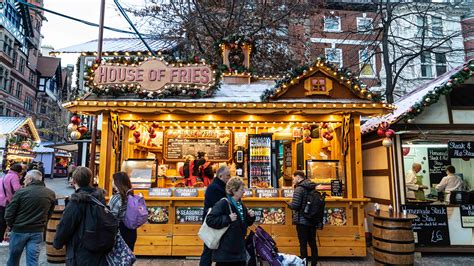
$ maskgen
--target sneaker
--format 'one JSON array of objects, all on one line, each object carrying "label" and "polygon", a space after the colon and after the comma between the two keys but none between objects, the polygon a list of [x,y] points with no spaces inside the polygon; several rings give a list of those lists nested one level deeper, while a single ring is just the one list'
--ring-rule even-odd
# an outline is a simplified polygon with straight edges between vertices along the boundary
[{"label": "sneaker", "polygon": [[9,242],[7,241],[2,241],[1,243],[0,241],[0,246],[9,246]]}]

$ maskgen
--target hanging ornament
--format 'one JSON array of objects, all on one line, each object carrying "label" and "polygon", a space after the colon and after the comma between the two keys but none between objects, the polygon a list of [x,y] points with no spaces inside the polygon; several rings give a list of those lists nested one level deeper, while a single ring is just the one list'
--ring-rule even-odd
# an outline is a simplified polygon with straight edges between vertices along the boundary
[{"label": "hanging ornament", "polygon": [[70,120],[71,123],[75,125],[79,125],[81,121],[80,117],[76,115],[73,115]]},{"label": "hanging ornament", "polygon": [[386,131],[381,128],[378,128],[377,131],[377,135],[380,137],[385,137],[385,133]]},{"label": "hanging ornament", "polygon": [[26,150],[30,149],[30,143],[28,142],[23,142],[20,147],[22,149]]},{"label": "hanging ornament", "polygon": [[136,144],[136,142],[135,138],[131,137],[128,139],[128,143],[131,145]]},{"label": "hanging ornament", "polygon": [[135,123],[131,123],[129,128],[131,129],[129,130],[135,130],[136,128],[136,124]]},{"label": "hanging ornament", "polygon": [[140,143],[141,140],[140,137],[136,137],[135,140],[136,143]]},{"label": "hanging ornament", "polygon": [[410,147],[407,147],[403,148],[402,152],[403,154],[403,156],[407,156],[410,152]]},{"label": "hanging ornament", "polygon": [[311,143],[312,139],[312,138],[308,136],[309,137],[304,137],[304,142],[307,143]]},{"label": "hanging ornament", "polygon": [[153,122],[151,126],[153,128],[158,128],[159,126],[159,124],[157,122]]},{"label": "hanging ornament", "polygon": [[133,135],[135,138],[139,138],[141,134],[140,133],[139,131],[134,131]]},{"label": "hanging ornament", "polygon": [[387,137],[388,138],[385,138],[383,139],[382,144],[384,147],[388,147],[392,146],[393,142],[392,139]]},{"label": "hanging ornament", "polygon": [[79,131],[75,130],[76,131],[72,131],[70,135],[71,139],[76,140],[77,140],[81,138],[81,133]]},{"label": "hanging ornament", "polygon": [[333,131],[334,133],[334,126],[331,124],[329,124],[327,128],[328,132],[332,133]]},{"label": "hanging ornament", "polygon": [[333,135],[332,134],[328,132],[328,133],[325,138],[329,141],[331,141],[333,139]]},{"label": "hanging ornament", "polygon": [[82,125],[83,126],[79,126],[77,129],[78,132],[82,134],[80,135],[85,135],[83,134],[87,133],[88,129],[86,126]]},{"label": "hanging ornament", "polygon": [[328,124],[324,122],[321,123],[321,128],[326,129],[328,126]]},{"label": "hanging ornament", "polygon": [[152,139],[153,139],[157,136],[156,135],[155,133],[151,133],[150,135],[149,133],[149,137]]},{"label": "hanging ornament", "polygon": [[77,125],[76,125],[72,123],[68,124],[67,128],[68,132],[72,132],[76,130],[77,129]]},{"label": "hanging ornament", "polygon": [[385,131],[385,136],[389,138],[391,138],[395,135],[395,131],[391,129],[387,129],[389,130]]},{"label": "hanging ornament", "polygon": [[153,127],[150,127],[148,131],[150,135],[151,134],[154,134],[155,130]]},{"label": "hanging ornament", "polygon": [[311,131],[308,129],[304,129],[302,133],[303,137],[305,137],[305,138],[310,136],[311,135]]},{"label": "hanging ornament", "polygon": [[379,126],[379,128],[380,128],[386,131],[387,130],[389,129],[390,125],[388,122],[381,122]]}]

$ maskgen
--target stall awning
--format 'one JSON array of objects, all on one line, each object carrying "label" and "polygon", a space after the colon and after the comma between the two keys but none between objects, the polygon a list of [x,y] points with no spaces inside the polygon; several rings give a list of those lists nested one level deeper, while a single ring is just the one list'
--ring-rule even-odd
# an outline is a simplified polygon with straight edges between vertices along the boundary
[{"label": "stall awning", "polygon": [[75,143],[51,143],[53,144],[48,144],[44,146],[55,149],[58,149],[69,152],[74,152],[78,150],[78,145]]},{"label": "stall awning", "polygon": [[27,135],[35,142],[40,142],[41,140],[39,136],[35,126],[31,118],[27,117],[0,117],[0,136],[3,135],[14,134],[19,133]]}]

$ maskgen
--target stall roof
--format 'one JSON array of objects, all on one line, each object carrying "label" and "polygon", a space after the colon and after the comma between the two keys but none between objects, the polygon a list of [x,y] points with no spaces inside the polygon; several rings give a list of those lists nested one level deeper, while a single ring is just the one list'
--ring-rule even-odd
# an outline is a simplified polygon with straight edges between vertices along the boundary
[{"label": "stall roof", "polygon": [[74,152],[78,150],[78,145],[75,143],[71,143],[65,142],[63,143],[56,143],[46,144],[45,146],[50,148],[54,148],[62,150],[69,152]]},{"label": "stall roof", "polygon": [[0,135],[14,134],[15,133],[25,125],[28,125],[29,128],[34,141],[39,142],[41,141],[35,126],[31,118],[25,117],[11,117],[1,116],[0,119]]},{"label": "stall roof", "polygon": [[38,153],[53,153],[54,151],[54,149],[52,148],[44,147],[43,145],[39,145],[41,146],[38,146],[34,148],[33,147],[33,152]]},{"label": "stall roof", "polygon": [[[104,38],[103,43],[103,52],[117,52],[121,51],[138,52],[147,51],[147,48],[139,38]],[[98,44],[98,40],[92,40],[87,42],[63,48],[52,51],[52,53],[72,53],[93,52],[97,51]],[[178,45],[178,41],[162,40],[148,38],[144,39],[153,51],[162,51],[174,49]]]},{"label": "stall roof", "polygon": [[[452,76],[460,71],[466,66],[464,65],[460,65],[434,79],[423,84],[411,92],[396,100],[395,103],[396,108],[393,112],[379,117],[375,117],[368,120],[361,126],[361,130],[362,134],[368,133],[377,129],[381,122],[387,122],[393,124],[399,121],[404,118],[415,104],[422,102],[425,96],[430,93],[435,91],[439,87],[445,85]],[[431,101],[430,104],[436,103],[436,101]]]}]

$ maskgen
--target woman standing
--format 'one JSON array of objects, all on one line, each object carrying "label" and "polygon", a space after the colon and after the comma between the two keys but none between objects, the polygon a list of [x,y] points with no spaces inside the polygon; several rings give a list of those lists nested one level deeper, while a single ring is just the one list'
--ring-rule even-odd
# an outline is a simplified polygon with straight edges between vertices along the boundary
[{"label": "woman standing", "polygon": [[196,161],[195,159],[193,165],[193,171],[192,175],[196,177],[197,177],[198,180],[203,182],[205,187],[209,186],[212,181],[214,177],[214,172],[212,168],[212,165],[208,158],[208,155],[204,152],[198,152]]},{"label": "woman standing", "polygon": [[222,199],[216,203],[206,218],[206,222],[211,228],[219,229],[230,226],[220,240],[219,248],[217,250],[213,250],[212,259],[216,262],[216,266],[222,265],[233,266],[246,266],[247,254],[245,246],[245,239],[248,226],[252,225],[255,221],[255,215],[252,211],[248,211],[241,201],[244,191],[245,183],[238,177],[234,177],[229,180],[226,185],[226,189],[227,197]]},{"label": "woman standing", "polygon": [[110,209],[120,222],[119,225],[119,230],[122,237],[126,243],[133,252],[134,247],[137,237],[137,229],[130,229],[125,226],[123,222],[124,216],[127,209],[127,201],[128,195],[133,195],[133,192],[130,179],[126,172],[118,172],[113,175],[113,188],[115,191],[109,202]]}]

